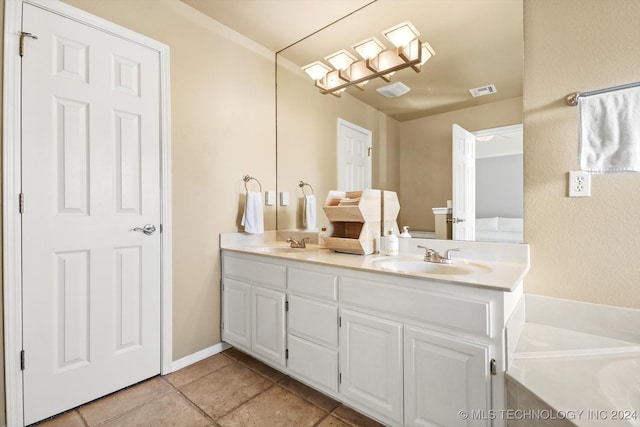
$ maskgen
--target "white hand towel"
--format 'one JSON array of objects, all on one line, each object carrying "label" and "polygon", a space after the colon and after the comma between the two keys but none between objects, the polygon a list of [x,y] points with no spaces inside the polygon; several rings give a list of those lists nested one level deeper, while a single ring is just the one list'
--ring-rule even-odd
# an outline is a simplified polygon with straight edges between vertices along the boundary
[{"label": "white hand towel", "polygon": [[579,154],[580,166],[582,170],[593,173],[622,172],[640,171],[640,88],[631,88],[612,92],[578,98],[579,112]]},{"label": "white hand towel", "polygon": [[315,195],[305,195],[303,209],[303,227],[309,230],[312,230],[316,228],[316,200]]},{"label": "white hand towel", "polygon": [[245,209],[241,223],[244,227],[244,232],[255,234],[259,234],[264,232],[264,223],[262,201],[262,197],[261,192],[255,192],[247,191],[246,196]]}]

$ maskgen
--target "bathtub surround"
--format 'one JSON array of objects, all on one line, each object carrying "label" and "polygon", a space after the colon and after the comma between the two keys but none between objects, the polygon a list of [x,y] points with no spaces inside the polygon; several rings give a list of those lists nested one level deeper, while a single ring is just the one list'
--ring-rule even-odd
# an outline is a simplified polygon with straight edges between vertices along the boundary
[{"label": "bathtub surround", "polygon": [[[508,345],[510,364],[506,375],[507,385],[508,409],[520,411],[549,411],[553,414],[566,414],[572,423],[561,420],[543,425],[614,426],[636,426],[640,424],[640,320],[640,310],[628,309],[532,295],[525,295],[523,310],[519,306],[507,327],[518,332],[508,333],[508,339],[517,340],[517,345]],[[515,427],[538,425],[527,420],[513,420],[509,425]],[[524,323],[521,316],[522,311],[526,312]]]}]

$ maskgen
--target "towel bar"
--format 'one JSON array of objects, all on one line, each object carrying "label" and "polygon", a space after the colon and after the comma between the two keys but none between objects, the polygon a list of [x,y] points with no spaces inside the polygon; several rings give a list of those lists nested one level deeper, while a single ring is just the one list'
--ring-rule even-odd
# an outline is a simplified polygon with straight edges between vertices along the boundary
[{"label": "towel bar", "polygon": [[243,178],[244,183],[245,187],[245,189],[248,193],[249,190],[247,185],[249,181],[253,180],[256,181],[259,186],[259,191],[262,192],[262,187],[260,181],[256,178],[249,175],[245,175]]},{"label": "towel bar", "polygon": [[612,87],[597,90],[586,92],[575,92],[566,96],[565,99],[569,106],[578,106],[578,100],[580,97],[584,97],[610,92],[631,88],[640,86],[640,82],[631,83]]},{"label": "towel bar", "polygon": [[[308,183],[301,181],[299,181],[299,187],[301,188],[304,195],[314,195],[314,191],[312,186]],[[306,186],[307,186],[310,188],[311,194],[306,194],[304,188]]]}]

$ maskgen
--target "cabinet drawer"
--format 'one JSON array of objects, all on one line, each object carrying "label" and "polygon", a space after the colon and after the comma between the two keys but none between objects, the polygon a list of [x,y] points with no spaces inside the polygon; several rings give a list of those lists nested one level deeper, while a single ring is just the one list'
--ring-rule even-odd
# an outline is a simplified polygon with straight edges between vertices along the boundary
[{"label": "cabinet drawer", "polygon": [[289,349],[288,367],[291,371],[300,375],[303,379],[307,379],[310,383],[315,384],[334,392],[338,392],[338,355],[337,351],[331,350],[301,338],[292,335],[288,335],[288,351]]},{"label": "cabinet drawer", "polygon": [[338,344],[338,310],[337,306],[332,305],[303,298],[292,295],[289,295],[288,328],[289,332],[318,343],[336,347]]},{"label": "cabinet drawer", "polygon": [[447,294],[423,291],[406,287],[393,286],[383,283],[350,277],[341,277],[341,301],[347,304],[411,318],[457,330],[490,337],[490,302],[468,299]]},{"label": "cabinet drawer", "polygon": [[289,268],[288,275],[288,286],[289,290],[298,292],[312,296],[333,301],[337,301],[337,276],[333,274],[323,273],[295,268]]},{"label": "cabinet drawer", "polygon": [[223,258],[223,274],[226,276],[231,276],[238,279],[243,279],[253,283],[265,285],[276,288],[282,289],[286,289],[286,268],[285,266],[252,260],[245,259],[233,256],[225,255]]}]

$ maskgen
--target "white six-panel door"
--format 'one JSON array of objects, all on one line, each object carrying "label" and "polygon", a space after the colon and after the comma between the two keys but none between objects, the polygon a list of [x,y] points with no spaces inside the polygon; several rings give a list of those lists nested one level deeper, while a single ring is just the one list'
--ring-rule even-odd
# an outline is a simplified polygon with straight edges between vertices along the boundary
[{"label": "white six-panel door", "polygon": [[475,149],[476,139],[474,135],[458,125],[454,124],[452,128],[452,162],[453,174],[452,178],[453,186],[452,192],[453,198],[453,240],[475,240],[475,219],[476,214],[475,203],[476,188],[475,163]]},{"label": "white six-panel door", "polygon": [[[160,162],[159,53],[151,49],[25,3],[23,13],[23,30],[39,37],[28,42],[28,51],[23,58],[22,178],[25,208],[22,218],[23,236],[23,339],[25,355],[24,386],[24,422],[29,424],[160,373]],[[158,230],[149,236],[132,229],[152,224]]]},{"label": "white six-panel door", "polygon": [[372,176],[371,158],[372,136],[371,131],[339,118],[338,121],[338,152],[337,156],[338,174],[338,190],[345,191],[355,191],[371,188]]}]

